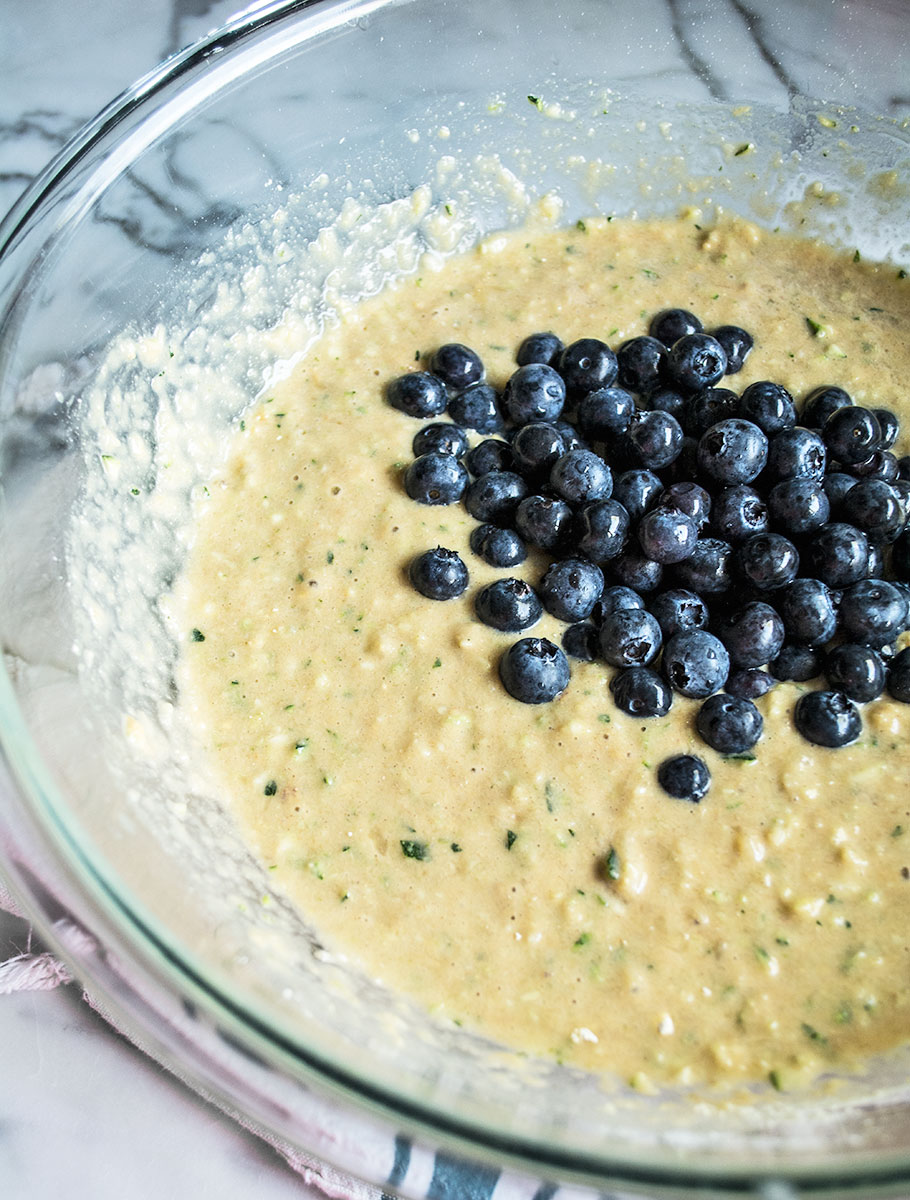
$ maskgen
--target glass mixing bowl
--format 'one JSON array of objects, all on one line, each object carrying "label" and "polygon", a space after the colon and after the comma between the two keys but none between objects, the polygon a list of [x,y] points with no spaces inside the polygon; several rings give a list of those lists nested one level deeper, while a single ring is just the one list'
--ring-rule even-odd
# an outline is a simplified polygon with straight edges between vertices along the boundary
[{"label": "glass mixing bowl", "polygon": [[[724,1107],[676,1091],[644,1096],[554,1064],[539,1063],[433,1020],[332,953],[273,889],[193,758],[192,733],[181,724],[166,596],[186,552],[193,498],[271,368],[268,332],[280,319],[297,330],[301,349],[337,305],[414,266],[420,253],[444,253],[521,222],[547,197],[559,196],[561,216],[730,211],[855,247],[863,256],[907,261],[908,237],[910,24],[905,3],[657,3],[602,0],[329,0],[265,5],[163,64],[89,124],[26,193],[0,229],[0,478],[3,486],[0,612],[5,656],[0,692],[2,870],[47,942],[67,959],[111,1018],[162,1061],[267,1132],[368,1176],[372,1130],[406,1134],[480,1164],[511,1164],[539,1177],[672,1195],[893,1195],[910,1184],[910,1102],[906,1053],[896,1053],[861,1077],[793,1098],[756,1087],[750,1102]],[[344,1111],[358,1136],[315,1143],[312,1096]]]}]

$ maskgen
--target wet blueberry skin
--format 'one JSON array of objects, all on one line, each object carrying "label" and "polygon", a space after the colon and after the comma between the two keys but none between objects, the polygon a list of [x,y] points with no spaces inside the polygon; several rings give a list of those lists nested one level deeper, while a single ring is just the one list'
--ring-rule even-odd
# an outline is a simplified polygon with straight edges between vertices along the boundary
[{"label": "wet blueberry skin", "polygon": [[469,541],[471,550],[490,565],[496,567],[511,567],[519,564],[527,559],[527,550],[522,540],[515,531],[491,524],[486,523],[474,526]]},{"label": "wet blueberry skin", "polygon": [[736,565],[739,572],[750,585],[763,592],[775,590],[791,582],[797,576],[800,561],[799,554],[794,544],[782,535],[771,532],[754,535],[743,543],[736,552]]},{"label": "wet blueberry skin", "polygon": [[450,397],[447,406],[447,411],[452,420],[468,429],[484,434],[490,434],[500,432],[506,427],[500,406],[499,396],[493,387],[485,383],[477,383]]},{"label": "wet blueberry skin", "polygon": [[830,515],[830,501],[822,483],[813,479],[799,478],[780,481],[769,491],[767,504],[772,522],[777,529],[789,537],[810,533],[826,523]]},{"label": "wet blueberry skin", "polygon": [[751,750],[762,735],[764,719],[752,701],[719,692],[705,700],[696,717],[696,727],[704,740],[711,748],[724,755],[742,754]]},{"label": "wet blueberry skin", "polygon": [[557,460],[566,450],[564,439],[557,428],[549,422],[532,422],[518,429],[511,443],[515,464],[515,469],[529,480],[544,480]]},{"label": "wet blueberry skin", "polygon": [[904,703],[910,703],[910,646],[899,652],[891,661],[888,666],[886,686],[889,694],[892,698]]},{"label": "wet blueberry skin", "polygon": [[633,392],[647,395],[659,387],[664,370],[667,357],[667,347],[657,338],[647,335],[631,338],[623,343],[617,352],[618,374],[619,384]]},{"label": "wet blueberry skin", "polygon": [[830,456],[843,464],[860,463],[881,447],[882,435],[878,420],[870,410],[853,405],[848,405],[836,410],[827,417],[822,428],[822,436]]},{"label": "wet blueberry skin", "polygon": [[389,385],[387,391],[387,400],[394,407],[412,417],[424,419],[442,415],[446,411],[447,394],[444,382],[430,373],[417,371],[396,378]]},{"label": "wet blueberry skin", "polygon": [[862,729],[862,721],[856,705],[841,691],[815,691],[803,694],[797,702],[794,717],[797,729],[809,742],[828,748],[838,748],[858,739]]},{"label": "wet blueberry skin", "polygon": [[577,416],[577,423],[585,437],[597,441],[603,441],[620,436],[627,432],[635,410],[635,401],[631,393],[623,387],[611,386],[597,389],[584,395],[578,403]]},{"label": "wet blueberry skin", "polygon": [[681,308],[671,308],[662,310],[653,316],[649,324],[648,334],[662,343],[668,349],[683,336],[701,332],[703,328],[702,323],[699,318],[689,311]]},{"label": "wet blueberry skin", "polygon": [[461,391],[472,384],[480,382],[484,375],[484,367],[482,361],[475,351],[461,343],[453,342],[440,345],[432,356],[429,364],[431,372],[443,381],[448,389],[453,392]]},{"label": "wet blueberry skin", "polygon": [[663,675],[675,690],[690,698],[705,699],[724,686],[729,673],[730,665],[729,654],[718,638],[703,629],[674,634],[665,644],[662,662]]},{"label": "wet blueberry skin", "polygon": [[835,634],[837,622],[837,614],[830,589],[820,580],[801,576],[782,589],[775,601],[782,618],[787,637],[793,641],[811,646],[825,645]]},{"label": "wet blueberry skin", "polygon": [[582,661],[593,661],[599,656],[599,632],[596,626],[590,621],[581,621],[568,626],[562,637],[562,646],[567,654]]},{"label": "wet blueberry skin", "polygon": [[645,609],[628,608],[616,610],[604,616],[600,632],[601,653],[606,661],[615,667],[646,666],[655,661],[660,651],[663,639],[659,624],[654,616]]},{"label": "wet blueberry skin", "polygon": [[707,606],[702,598],[690,589],[674,588],[659,593],[650,599],[647,607],[657,619],[665,639],[676,633],[705,627],[708,623],[709,615]]},{"label": "wet blueberry skin", "polygon": [[620,584],[642,593],[650,593],[659,589],[663,580],[664,568],[661,564],[645,555],[638,546],[630,543],[611,563],[613,576]]},{"label": "wet blueberry skin", "polygon": [[691,517],[678,510],[658,506],[643,516],[638,525],[637,533],[641,549],[646,556],[664,565],[678,563],[689,557],[693,552],[698,535],[698,527]]},{"label": "wet blueberry skin", "polygon": [[703,434],[698,444],[698,463],[701,471],[722,486],[752,483],[763,470],[768,458],[768,439],[759,427],[751,422],[737,417],[716,423]]},{"label": "wet blueberry skin", "polygon": [[528,486],[518,473],[508,471],[492,471],[479,477],[469,484],[464,495],[466,508],[473,517],[480,522],[506,525],[510,524],[519,503],[528,493]]},{"label": "wet blueberry skin", "polygon": [[719,387],[712,387],[701,390],[687,400],[680,420],[686,433],[699,438],[713,426],[721,421],[734,418],[738,415],[739,397],[730,389]]},{"label": "wet blueberry skin", "polygon": [[843,388],[833,386],[824,386],[814,389],[804,401],[800,415],[801,425],[813,429],[821,429],[830,415],[839,408],[852,405],[853,401],[851,397]]},{"label": "wet blueberry skin", "polygon": [[643,609],[647,607],[643,596],[635,590],[629,587],[621,585],[612,585],[605,588],[594,612],[594,619],[601,623],[610,614],[625,609]]},{"label": "wet blueberry skin", "polygon": [[775,608],[762,601],[752,601],[735,610],[720,625],[717,631],[730,656],[731,665],[736,668],[750,668],[764,666],[776,658],[784,642],[785,636],[784,622]]},{"label": "wet blueberry skin", "polygon": [[807,573],[833,588],[844,588],[866,577],[869,559],[870,546],[865,534],[851,525],[841,522],[831,522],[811,537],[807,545],[805,568]]},{"label": "wet blueberry skin", "polygon": [[413,440],[412,447],[415,457],[432,452],[447,454],[462,459],[468,449],[468,438],[466,432],[459,425],[449,422],[435,422],[418,431]]},{"label": "wet blueberry skin", "polygon": [[729,324],[716,327],[709,332],[722,345],[727,358],[726,374],[736,374],[741,370],[749,354],[754,346],[754,340],[751,334],[741,327]]},{"label": "wet blueberry skin", "polygon": [[803,682],[816,678],[820,674],[821,664],[820,652],[817,648],[793,643],[785,643],[776,659],[769,664],[768,670],[774,678],[781,681],[788,680]]},{"label": "wet blueberry skin", "polygon": [[469,483],[468,471],[453,455],[431,452],[414,459],[406,469],[404,477],[405,490],[411,499],[426,505],[448,505],[460,501]]},{"label": "wet blueberry skin", "polygon": [[469,580],[469,574],[463,561],[455,551],[440,546],[421,554],[411,562],[409,569],[409,578],[415,589],[427,598],[441,601],[452,599],[460,595],[466,590]]},{"label": "wet blueberry skin", "polygon": [[574,532],[574,513],[570,505],[560,498],[536,494],[522,498],[517,507],[513,517],[516,531],[528,545],[551,552],[556,552],[568,547]]},{"label": "wet blueberry skin", "polygon": [[549,479],[550,486],[562,499],[571,504],[583,504],[594,500],[610,498],[613,488],[613,478],[611,470],[600,456],[589,450],[576,449],[569,451],[558,459],[551,468]]},{"label": "wet blueberry skin", "polygon": [[576,622],[588,618],[602,594],[604,586],[604,575],[597,565],[585,559],[571,558],[556,561],[549,566],[539,584],[539,593],[544,606],[551,615],[568,622]]},{"label": "wet blueberry skin", "polygon": [[730,588],[732,581],[731,573],[733,554],[733,550],[729,543],[724,540],[716,538],[700,538],[689,558],[675,566],[674,573],[677,583],[702,595],[720,595]]},{"label": "wet blueberry skin", "polygon": [[516,632],[529,628],[540,619],[543,609],[539,598],[527,582],[513,577],[496,580],[478,591],[474,599],[475,612],[479,619],[486,624],[501,631]]},{"label": "wet blueberry skin", "polygon": [[561,339],[554,333],[548,331],[531,334],[523,340],[516,355],[516,363],[521,366],[536,363],[552,366],[564,347]]},{"label": "wet blueberry skin", "polygon": [[841,513],[844,521],[854,526],[876,541],[893,542],[902,531],[906,522],[906,514],[898,491],[886,481],[872,478],[860,480],[845,493],[841,505]]},{"label": "wet blueberry skin", "polygon": [[724,689],[729,693],[739,698],[753,700],[758,699],[776,686],[777,680],[769,673],[758,668],[751,668],[731,671]]},{"label": "wet blueberry skin", "polygon": [[825,659],[824,668],[826,677],[831,687],[842,692],[855,702],[863,703],[872,701],[882,694],[886,680],[886,669],[880,654],[874,648],[854,643],[841,643],[830,651]]},{"label": "wet blueberry skin", "polygon": [[657,672],[646,666],[632,666],[618,671],[610,683],[610,690],[617,708],[631,716],[648,718],[667,715],[672,703],[672,691]]},{"label": "wet blueberry skin", "polygon": [[548,703],[561,694],[568,685],[571,671],[564,651],[546,638],[524,638],[513,644],[502,656],[499,667],[500,677],[507,692],[522,703],[535,704]]},{"label": "wet blueberry skin", "polygon": [[782,385],[769,381],[758,381],[746,387],[740,398],[737,415],[755,424],[769,437],[773,435],[795,426],[797,419],[796,407],[791,395]]},{"label": "wet blueberry skin", "polygon": [[674,798],[698,803],[709,791],[711,779],[709,769],[702,759],[691,755],[679,755],[666,760],[659,765],[658,772],[658,781],[663,790]]},{"label": "wet blueberry skin", "polygon": [[879,579],[864,579],[845,589],[839,607],[839,625],[848,639],[877,648],[891,643],[907,627],[908,607],[907,599],[900,589],[890,582]]},{"label": "wet blueberry skin", "polygon": [[504,440],[497,438],[488,438],[483,440],[469,450],[464,459],[466,465],[473,476],[478,477],[492,471],[511,470],[514,465],[514,458],[510,444]]},{"label": "wet blueberry skin", "polygon": [[614,558],[621,553],[629,537],[630,523],[628,512],[616,499],[611,498],[592,502],[584,506],[578,515],[575,528],[575,544],[577,549],[594,562],[602,563]]},{"label": "wet blueberry skin", "polygon": [[559,418],[565,404],[566,390],[564,381],[555,369],[544,364],[531,363],[518,368],[509,379],[502,398],[502,406],[508,418],[517,425],[523,425],[538,421],[551,422]]},{"label": "wet blueberry skin", "polygon": [[683,336],[674,343],[669,351],[666,368],[668,380],[680,388],[693,393],[716,385],[725,374],[727,367],[727,357],[720,342],[705,333],[691,333]]},{"label": "wet blueberry skin", "polygon": [[632,416],[622,447],[633,465],[656,471],[668,466],[678,457],[683,441],[683,430],[676,418],[669,413],[658,410],[637,410]]},{"label": "wet blueberry skin", "polygon": [[718,537],[732,543],[738,543],[757,533],[770,531],[770,516],[766,501],[755,488],[745,483],[722,489],[713,499],[711,511],[711,527]]},{"label": "wet blueberry skin", "polygon": [[612,385],[617,378],[618,366],[616,354],[606,343],[594,338],[584,338],[567,345],[558,359],[558,369],[565,382],[566,392],[570,399],[577,400],[591,391]]},{"label": "wet blueberry skin", "polygon": [[664,489],[660,478],[653,472],[647,469],[641,468],[623,472],[615,477],[613,485],[612,498],[621,503],[628,513],[631,520],[635,522],[658,501]]},{"label": "wet blueberry skin", "polygon": [[803,477],[821,480],[825,473],[827,454],[825,444],[818,432],[799,426],[775,434],[769,441],[767,467],[769,479],[775,481]]}]

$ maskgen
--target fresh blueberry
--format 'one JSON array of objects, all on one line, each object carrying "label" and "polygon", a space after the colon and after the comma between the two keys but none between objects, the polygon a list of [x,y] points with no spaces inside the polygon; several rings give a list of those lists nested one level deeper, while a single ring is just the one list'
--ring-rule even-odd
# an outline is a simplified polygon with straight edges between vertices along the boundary
[{"label": "fresh blueberry", "polygon": [[688,399],[680,419],[686,433],[699,439],[708,429],[720,422],[738,416],[739,397],[730,389],[718,387],[704,388]]},{"label": "fresh blueberry", "polygon": [[479,477],[468,485],[464,496],[466,509],[477,521],[507,526],[511,524],[519,503],[528,493],[528,486],[521,476],[511,471],[491,471]]},{"label": "fresh blueberry", "polygon": [[844,464],[861,463],[881,447],[882,436],[878,420],[870,410],[854,405],[848,405],[834,411],[826,420],[822,429],[822,436],[830,456]]},{"label": "fresh blueberry", "polygon": [[659,589],[663,580],[663,566],[643,553],[635,544],[629,544],[618,556],[611,561],[612,574],[618,583],[641,593],[650,593]]},{"label": "fresh blueberry", "polygon": [[543,364],[531,363],[517,368],[508,381],[503,396],[502,404],[508,418],[516,424],[521,425],[539,421],[552,422],[560,417],[565,403],[566,389],[562,378],[554,368]]},{"label": "fresh blueberry", "polygon": [[552,552],[556,552],[568,546],[573,530],[574,514],[570,506],[561,498],[533,494],[522,499],[515,510],[514,521],[516,530],[527,545]]},{"label": "fresh blueberry", "polygon": [[664,507],[662,503],[642,517],[637,528],[637,535],[641,549],[646,556],[664,565],[681,562],[692,554],[698,537],[698,529],[694,519],[679,510]]},{"label": "fresh blueberry", "polygon": [[842,518],[843,502],[848,492],[857,484],[857,480],[853,475],[838,471],[830,471],[825,474],[822,483],[829,500],[831,516],[838,520]]},{"label": "fresh blueberry", "polygon": [[695,593],[687,589],[673,588],[661,592],[649,599],[648,608],[658,621],[665,639],[672,637],[675,633],[688,631],[706,627],[709,617],[708,609],[703,599]]},{"label": "fresh blueberry", "polygon": [[830,415],[839,408],[852,405],[853,401],[850,395],[840,387],[832,386],[823,386],[816,389],[804,400],[800,416],[801,424],[811,429],[821,429]]},{"label": "fresh blueberry", "polygon": [[831,588],[844,588],[866,577],[868,565],[870,548],[866,535],[850,524],[839,522],[830,522],[813,535],[806,549],[806,570],[809,575],[819,579]]},{"label": "fresh blueberry", "polygon": [[586,438],[596,441],[607,441],[627,432],[635,410],[634,398],[630,392],[619,386],[611,386],[597,389],[584,395],[578,403],[577,414],[577,424]]},{"label": "fresh blueberry", "polygon": [[820,480],[824,477],[827,459],[825,445],[819,434],[812,430],[797,426],[774,435],[769,441],[767,466],[768,478],[773,482],[795,478],[809,478]]},{"label": "fresh blueberry", "polygon": [[649,394],[647,403],[650,408],[656,411],[662,411],[674,416],[681,424],[686,425],[686,412],[689,402],[689,398],[681,392],[675,389],[667,387],[663,387]]},{"label": "fresh blueberry", "polygon": [[727,693],[742,699],[753,700],[760,698],[776,686],[776,679],[769,673],[758,668],[731,671],[725,686]]},{"label": "fresh blueberry", "polygon": [[600,456],[590,450],[576,449],[567,452],[556,461],[551,470],[549,480],[551,487],[556,494],[570,504],[584,504],[594,500],[610,498],[613,486],[613,479],[611,469]]},{"label": "fresh blueberry", "polygon": [[814,479],[798,478],[781,481],[772,487],[768,495],[768,508],[771,519],[778,530],[791,537],[810,533],[818,529],[828,521],[830,514],[830,502],[822,483]]},{"label": "fresh blueberry", "polygon": [[517,632],[528,628],[539,620],[542,614],[542,606],[539,598],[526,581],[512,577],[499,579],[479,590],[475,595],[474,604],[476,615],[483,622],[493,628],[507,632]]},{"label": "fresh blueberry", "polygon": [[462,559],[455,551],[441,547],[436,547],[416,557],[409,566],[409,578],[412,585],[420,594],[430,599],[443,601],[457,597],[466,590],[469,578],[468,571]]},{"label": "fresh blueberry", "polygon": [[672,701],[672,692],[657,672],[646,666],[633,666],[618,671],[610,683],[610,691],[618,708],[629,715],[638,718],[646,718],[664,716],[669,711]]},{"label": "fresh blueberry", "polygon": [[595,619],[602,623],[606,616],[624,609],[644,609],[646,605],[642,595],[633,589],[622,585],[613,585],[605,588],[594,613]]},{"label": "fresh blueberry", "polygon": [[710,331],[712,336],[721,344],[727,357],[727,365],[726,374],[736,374],[741,370],[754,345],[754,340],[751,334],[739,326],[733,325],[722,325]]},{"label": "fresh blueberry", "polygon": [[711,511],[711,528],[721,538],[731,543],[741,542],[757,533],[769,532],[770,526],[770,517],[767,504],[757,490],[747,485],[737,485],[722,489],[714,498]]},{"label": "fresh blueberry", "polygon": [[628,513],[631,521],[636,522],[655,504],[663,491],[663,483],[655,473],[646,469],[634,469],[622,473],[615,478],[613,487],[612,498],[622,504]]},{"label": "fresh blueberry", "polygon": [[601,563],[614,558],[621,553],[628,539],[630,527],[630,520],[626,509],[613,498],[591,502],[583,507],[578,515],[575,531],[575,544],[577,549],[594,562]]},{"label": "fresh blueberry", "polygon": [[849,465],[849,471],[857,479],[873,478],[890,482],[896,481],[899,476],[898,459],[889,451],[880,449],[874,452],[868,459]]},{"label": "fresh blueberry", "polygon": [[462,458],[468,450],[468,439],[465,430],[458,425],[448,422],[437,422],[426,426],[415,435],[412,446],[415,457],[428,453],[437,453],[451,455],[457,458]]},{"label": "fresh blueberry", "polygon": [[739,416],[754,423],[769,437],[795,426],[797,422],[796,406],[791,395],[782,385],[769,381],[758,381],[748,386],[742,393],[739,403]]},{"label": "fresh blueberry", "polygon": [[894,641],[907,627],[908,607],[906,597],[896,585],[886,580],[872,578],[862,580],[850,586],[844,591],[839,608],[840,625],[849,640],[876,647],[882,647]]},{"label": "fresh blueberry", "polygon": [[751,483],[760,474],[766,463],[768,455],[768,439],[758,426],[747,420],[732,418],[717,423],[705,432],[700,439],[698,449],[698,461],[701,471],[712,480],[723,486]]},{"label": "fresh blueberry", "polygon": [[592,449],[586,439],[576,426],[564,418],[560,418],[552,423],[563,438],[566,451],[577,449]]},{"label": "fresh blueberry", "polygon": [[618,365],[615,353],[602,341],[592,338],[585,338],[576,341],[565,347],[558,360],[558,369],[565,382],[566,392],[570,399],[577,400],[589,392],[612,385],[617,377]]},{"label": "fresh blueberry", "polygon": [[656,471],[670,465],[678,457],[683,441],[683,430],[676,418],[670,414],[659,410],[636,410],[632,415],[623,445],[632,465]]},{"label": "fresh blueberry", "polygon": [[491,385],[484,383],[477,383],[450,397],[447,407],[448,414],[456,423],[482,434],[490,434],[501,432],[505,427],[498,394]]},{"label": "fresh blueberry", "polygon": [[657,658],[663,642],[660,627],[655,617],[645,609],[628,608],[619,609],[604,615],[600,631],[600,646],[602,655],[609,664],[616,667],[647,666]]},{"label": "fresh blueberry", "polygon": [[837,615],[830,590],[821,580],[805,577],[795,579],[781,590],[776,600],[787,637],[794,642],[811,646],[820,646],[830,641],[836,631]]},{"label": "fresh blueberry", "polygon": [[533,422],[518,429],[512,441],[515,469],[532,483],[547,478],[553,465],[566,449],[563,437],[554,425],[544,422]]},{"label": "fresh blueberry", "polygon": [[464,459],[466,465],[473,476],[478,477],[493,471],[511,471],[514,466],[514,458],[510,443],[497,438],[488,438],[483,440],[469,450]]},{"label": "fresh blueberry", "polygon": [[805,739],[823,747],[838,748],[856,740],[861,733],[862,723],[859,712],[855,705],[842,691],[812,691],[802,695],[797,702],[794,714],[796,728]]},{"label": "fresh blueberry", "polygon": [[777,657],[785,640],[785,628],[783,620],[775,608],[761,601],[751,601],[735,610],[724,619],[717,631],[729,654],[732,667],[744,669],[764,666]]},{"label": "fresh blueberry", "polygon": [[557,335],[551,332],[541,332],[530,335],[523,340],[516,355],[516,361],[518,365],[522,366],[534,363],[553,366],[563,348],[563,343]]},{"label": "fresh blueberry", "polygon": [[889,663],[887,673],[887,685],[888,694],[894,699],[903,703],[910,703],[910,646],[900,651]]},{"label": "fresh blueberry", "polygon": [[763,717],[751,700],[739,698],[726,693],[716,693],[704,701],[696,717],[696,726],[699,733],[708,745],[722,755],[735,755],[748,753],[760,738],[763,730]]},{"label": "fresh blueberry", "polygon": [[671,308],[659,312],[653,316],[649,324],[649,335],[656,339],[669,349],[677,341],[684,336],[701,332],[703,328],[702,322],[693,314],[687,310],[679,308]]},{"label": "fresh blueberry", "polygon": [[658,783],[667,794],[674,798],[698,803],[709,791],[711,779],[709,769],[701,758],[691,755],[678,755],[665,760],[660,765],[657,773]]},{"label": "fresh blueberry", "polygon": [[658,502],[660,507],[680,511],[691,518],[700,531],[707,523],[711,512],[712,502],[710,494],[698,484],[690,481],[679,481],[669,485],[660,496]]},{"label": "fresh blueberry", "polygon": [[660,383],[667,357],[667,347],[657,338],[650,336],[639,336],[628,340],[621,345],[617,353],[618,377],[621,385],[633,392],[646,395],[656,390]]},{"label": "fresh blueberry", "polygon": [[691,393],[715,386],[726,372],[727,358],[722,346],[715,338],[703,333],[692,333],[679,338],[669,350],[667,361],[667,378],[676,386]]},{"label": "fresh blueberry", "polygon": [[869,579],[880,579],[884,577],[886,573],[885,562],[885,552],[883,544],[879,542],[869,541],[869,556],[867,562],[867,568],[864,576]]},{"label": "fresh blueberry", "polygon": [[690,557],[679,564],[674,568],[676,581],[682,586],[703,595],[717,595],[725,592],[732,586],[731,570],[733,551],[729,543],[724,540],[715,538],[701,538],[697,542]]},{"label": "fresh blueberry", "polygon": [[888,409],[878,407],[871,409],[878,422],[881,434],[880,449],[888,452],[894,446],[900,431],[900,423],[895,413]]},{"label": "fresh blueberry", "polygon": [[830,686],[855,702],[864,703],[878,698],[884,690],[886,679],[886,669],[881,656],[874,648],[854,643],[843,643],[834,647],[825,658],[825,675]]},{"label": "fresh blueberry", "polygon": [[574,622],[585,620],[592,612],[603,591],[604,585],[603,573],[597,565],[585,559],[570,558],[555,561],[547,569],[539,584],[539,593],[544,606],[550,614],[563,621]]},{"label": "fresh blueberry", "polygon": [[413,417],[423,419],[439,416],[446,411],[447,397],[445,385],[442,380],[427,372],[415,371],[392,380],[387,389],[387,400],[395,408]]},{"label": "fresh blueberry", "polygon": [[662,662],[663,674],[674,690],[689,698],[704,699],[723,687],[729,674],[730,662],[727,650],[718,638],[705,630],[698,629],[674,634],[665,644]]},{"label": "fresh blueberry", "polygon": [[447,343],[440,346],[433,354],[430,361],[430,369],[433,374],[443,380],[450,392],[460,392],[471,385],[480,382],[484,375],[484,368],[480,357],[470,348],[460,343]]},{"label": "fresh blueberry", "polygon": [[469,538],[471,550],[490,565],[496,567],[511,567],[519,564],[527,558],[527,549],[518,534],[512,530],[487,523],[475,526]]},{"label": "fresh blueberry", "polygon": [[461,499],[468,485],[469,477],[466,468],[451,454],[427,453],[413,460],[405,471],[404,480],[405,490],[411,499],[426,505],[446,505],[454,503]]},{"label": "fresh blueberry", "polygon": [[777,657],[769,666],[769,671],[774,678],[781,681],[789,680],[803,682],[816,678],[820,674],[821,664],[820,654],[817,648],[793,643],[785,643]]},{"label": "fresh blueberry", "polygon": [[570,678],[570,669],[565,653],[546,638],[524,638],[513,644],[502,656],[499,667],[500,678],[507,692],[514,698],[524,703],[533,704],[547,703],[560,695],[568,685]]},{"label": "fresh blueberry", "polygon": [[581,621],[568,626],[562,637],[562,647],[568,655],[583,661],[594,661],[599,655],[599,632],[596,626],[590,621]]},{"label": "fresh blueberry", "polygon": [[779,534],[771,532],[753,535],[738,547],[736,553],[736,566],[742,577],[753,587],[761,592],[770,591],[784,586],[792,581],[798,573],[800,560],[798,551],[791,541]]},{"label": "fresh blueberry", "polygon": [[898,492],[892,485],[880,479],[862,479],[845,494],[841,508],[843,520],[861,530],[873,541],[893,542],[902,531],[906,522],[905,511]]}]

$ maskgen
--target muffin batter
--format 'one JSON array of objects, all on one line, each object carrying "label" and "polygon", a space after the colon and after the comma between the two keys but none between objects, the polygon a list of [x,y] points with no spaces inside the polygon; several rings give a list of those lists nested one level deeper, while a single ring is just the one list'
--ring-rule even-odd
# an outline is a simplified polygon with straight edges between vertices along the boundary
[{"label": "muffin batter", "polygon": [[[766,729],[753,758],[726,760],[703,746],[693,728],[696,705],[677,696],[667,718],[638,722],[614,708],[606,664],[574,662],[567,692],[539,709],[510,699],[498,681],[498,658],[515,637],[481,625],[471,610],[475,589],[506,573],[538,582],[542,558],[505,572],[487,566],[467,548],[474,522],[461,506],[425,507],[408,500],[400,479],[420,424],[385,403],[384,386],[448,341],[462,341],[482,354],[491,383],[504,383],[525,334],[552,328],[564,341],[597,336],[613,346],[644,332],[654,311],[677,304],[698,313],[706,327],[731,322],[751,330],[757,343],[742,372],[722,382],[739,390],[756,379],[775,379],[800,399],[817,385],[838,383],[860,403],[888,407],[910,422],[910,288],[901,271],[734,222],[709,230],[680,222],[591,221],[567,228],[493,237],[468,255],[406,279],[348,312],[244,419],[228,461],[201,504],[195,547],[180,587],[183,701],[219,781],[274,882],[307,913],[328,944],[440,1016],[527,1051],[618,1076],[636,1085],[769,1079],[784,1088],[832,1065],[848,1064],[910,1038],[910,788],[910,708],[885,698],[864,706],[862,739],[836,752],[809,745],[793,729],[792,707],[802,685],[782,684],[758,702]],[[437,543],[458,551],[471,571],[471,586],[460,599],[434,604],[406,581],[409,560]],[[699,753],[710,765],[713,787],[699,806],[672,799],[656,786],[656,764],[677,753]],[[559,642],[564,626],[546,615],[529,633]]]}]

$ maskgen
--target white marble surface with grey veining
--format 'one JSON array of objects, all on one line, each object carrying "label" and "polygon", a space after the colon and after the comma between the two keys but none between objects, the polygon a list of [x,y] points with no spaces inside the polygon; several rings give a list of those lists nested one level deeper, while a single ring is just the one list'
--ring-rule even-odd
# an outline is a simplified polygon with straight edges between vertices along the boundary
[{"label": "white marble surface with grey veining", "polygon": [[[49,991],[0,996],[0,1195],[5,1200],[182,1200],[186,1198],[273,1200],[314,1195],[269,1149],[201,1101],[117,1035],[83,1003],[76,984]],[[0,216],[88,118],[156,63],[222,22],[243,4],[231,0],[0,0]],[[670,53],[653,60],[654,77],[691,74],[693,96],[732,99],[745,78],[755,97],[781,98],[799,89],[849,102],[862,96],[882,114],[900,117],[910,112],[909,6],[906,0],[875,0],[873,22],[867,0],[814,0],[777,6],[765,3],[759,15],[747,0],[640,0],[636,19],[671,29]],[[0,912],[0,961],[29,947],[31,937],[25,922]],[[708,11],[712,2],[731,9],[730,40],[721,43]],[[591,0],[604,6],[605,37],[617,7],[607,0]],[[845,72],[842,48],[849,43],[853,69]],[[887,79],[878,69],[888,56]]]}]

